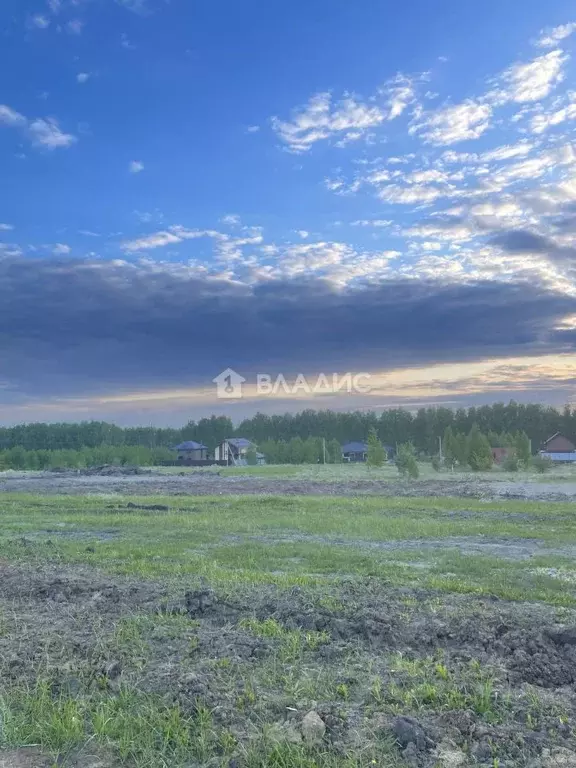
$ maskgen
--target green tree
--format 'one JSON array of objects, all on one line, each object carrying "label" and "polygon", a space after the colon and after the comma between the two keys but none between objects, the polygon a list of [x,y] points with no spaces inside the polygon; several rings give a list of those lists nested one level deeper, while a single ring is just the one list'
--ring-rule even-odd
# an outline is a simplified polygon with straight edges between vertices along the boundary
[{"label": "green tree", "polygon": [[464,433],[460,433],[455,436],[454,443],[456,461],[460,467],[466,467],[469,462],[469,447],[467,438]]},{"label": "green tree", "polygon": [[517,456],[513,451],[507,455],[502,463],[502,467],[505,471],[510,472],[518,472],[520,467],[520,463]]},{"label": "green tree", "polygon": [[401,476],[416,479],[419,477],[419,469],[416,457],[416,453],[414,447],[411,443],[406,443],[399,446],[396,458],[396,466]]},{"label": "green tree", "polygon": [[485,471],[490,469],[493,464],[493,459],[491,447],[487,438],[480,430],[478,426],[474,424],[468,436],[468,462],[471,468],[475,471]]},{"label": "green tree", "polygon": [[328,454],[330,463],[337,464],[342,463],[342,450],[339,440],[333,439],[327,444],[327,454]]},{"label": "green tree", "polygon": [[527,434],[523,431],[517,433],[515,440],[515,451],[518,461],[524,466],[528,466],[531,458],[531,445]]},{"label": "green tree", "polygon": [[258,462],[257,452],[255,446],[250,446],[246,452],[246,459],[247,465],[252,466],[256,466]]},{"label": "green tree", "polygon": [[367,447],[367,466],[374,468],[382,467],[386,459],[386,454],[375,428],[371,428],[368,434]]}]

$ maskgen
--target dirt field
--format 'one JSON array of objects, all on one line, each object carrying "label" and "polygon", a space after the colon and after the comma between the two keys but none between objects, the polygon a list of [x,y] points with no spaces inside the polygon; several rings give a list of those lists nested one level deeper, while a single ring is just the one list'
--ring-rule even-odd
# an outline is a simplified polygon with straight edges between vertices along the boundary
[{"label": "dirt field", "polygon": [[118,476],[83,475],[73,472],[22,472],[0,473],[0,492],[20,492],[50,494],[73,494],[182,495],[326,495],[339,496],[376,495],[390,497],[436,497],[455,496],[473,498],[513,498],[539,500],[576,500],[576,482],[542,480],[535,483],[535,478],[501,479],[479,479],[470,474],[453,477],[446,475],[414,481],[404,481],[395,476],[354,472],[352,468],[345,468],[340,474],[317,472],[313,474],[303,471],[291,476],[256,474],[236,474],[224,475],[213,472],[194,472],[170,474],[149,470],[149,474]]},{"label": "dirt field", "polygon": [[10,482],[68,483],[66,495],[0,494],[0,767],[137,768],[369,768],[451,768],[459,766],[555,768],[576,766],[576,520],[572,501],[541,502],[493,497],[346,495],[230,495],[190,495],[182,491],[182,482],[222,488],[251,483],[285,487],[293,478],[167,477],[149,475],[134,480],[166,484],[174,491],[161,496],[119,495],[117,486],[80,495],[73,483],[102,478],[10,478]]}]

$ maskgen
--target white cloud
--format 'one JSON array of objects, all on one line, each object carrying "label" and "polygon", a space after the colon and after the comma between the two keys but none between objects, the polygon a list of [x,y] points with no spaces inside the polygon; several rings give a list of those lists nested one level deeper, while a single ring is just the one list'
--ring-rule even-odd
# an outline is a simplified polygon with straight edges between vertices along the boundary
[{"label": "white cloud", "polygon": [[383,112],[377,107],[364,104],[349,96],[333,105],[331,94],[326,92],[314,95],[305,107],[295,111],[291,121],[282,121],[275,116],[272,120],[272,127],[292,152],[301,153],[308,151],[316,141],[326,140],[336,134],[354,132],[359,139],[366,130],[382,123],[385,118]]},{"label": "white cloud", "polygon": [[449,106],[432,113],[425,114],[421,123],[417,123],[411,127],[410,132],[420,134],[425,142],[437,145],[448,145],[462,141],[479,138],[491,125],[492,110],[490,106],[473,100],[469,100],[457,105]]},{"label": "white cloud", "polygon": [[148,4],[147,0],[116,0],[118,4],[127,9],[133,12],[138,14],[143,15],[149,12]]},{"label": "white cloud", "polygon": [[310,233],[308,231],[304,230],[298,230],[297,233],[302,239],[306,239],[308,238]]},{"label": "white cloud", "polygon": [[558,49],[541,56],[528,63],[516,63],[503,73],[500,79],[503,89],[489,93],[488,98],[498,105],[510,102],[522,103],[538,101],[549,95],[556,85],[564,79],[563,66],[569,58],[562,50]]},{"label": "white cloud", "polygon": [[543,112],[534,116],[530,123],[531,131],[535,134],[541,134],[550,128],[570,120],[576,119],[576,93],[571,94],[572,101],[569,105],[561,109],[551,112]]},{"label": "white cloud", "polygon": [[84,25],[84,21],[77,19],[69,21],[66,25],[66,29],[69,34],[77,35],[81,35]]},{"label": "white cloud", "polygon": [[158,232],[142,238],[124,242],[121,247],[125,252],[135,252],[152,249],[182,242],[183,238],[180,236],[168,231]]},{"label": "white cloud", "polygon": [[501,161],[514,158],[527,156],[534,149],[534,145],[526,141],[522,141],[515,145],[506,145],[484,152],[478,157],[481,162]]},{"label": "white cloud", "polygon": [[30,121],[23,115],[5,105],[0,105],[0,124],[8,127],[19,128],[23,130],[34,146],[43,147],[50,149],[69,147],[77,140],[75,136],[63,132],[54,118],[37,118]]},{"label": "white cloud", "polygon": [[252,126],[248,126],[246,130],[248,134],[249,133],[256,133],[260,131],[261,129],[259,125],[250,125]]},{"label": "white cloud", "polygon": [[82,72],[77,74],[76,79],[78,83],[83,84],[87,82],[91,76],[90,73]]},{"label": "white cloud", "polygon": [[376,219],[370,220],[365,219],[363,220],[358,220],[351,222],[351,226],[370,227],[383,228],[387,228],[393,224],[393,220],[380,220]]},{"label": "white cloud", "polygon": [[415,88],[413,79],[400,73],[396,77],[390,80],[380,89],[380,93],[386,97],[386,105],[388,108],[387,120],[393,120],[402,115],[406,108],[415,101]]},{"label": "white cloud", "polygon": [[552,28],[540,31],[541,37],[536,42],[537,47],[546,48],[555,47],[559,41],[567,38],[576,31],[576,22],[572,22]]},{"label": "white cloud", "polygon": [[41,14],[37,14],[32,16],[30,20],[30,24],[35,27],[41,29],[47,29],[50,25],[50,19],[45,16]]},{"label": "white cloud", "polygon": [[33,145],[44,147],[51,150],[58,148],[67,148],[77,141],[76,137],[70,134],[64,133],[60,128],[57,121],[51,117],[44,119],[36,119],[29,124],[28,129]]},{"label": "white cloud", "polygon": [[129,172],[133,174],[137,174],[143,171],[145,166],[144,165],[141,161],[132,161],[129,165]]},{"label": "white cloud", "polygon": [[127,50],[135,50],[136,46],[131,42],[126,33],[121,33],[120,45]]},{"label": "white cloud", "polygon": [[227,236],[211,230],[189,230],[181,226],[173,226],[167,230],[156,232],[144,237],[129,241],[125,241],[121,245],[122,250],[129,252],[137,252],[143,250],[148,250],[182,242],[189,239],[195,239],[205,237],[213,237],[217,239],[227,239]]},{"label": "white cloud", "polygon": [[27,119],[21,114],[12,109],[6,105],[0,104],[0,124],[10,127],[24,127],[27,123]]},{"label": "white cloud", "polygon": [[10,231],[14,229],[15,228],[11,225],[4,223],[0,223],[0,231]]},{"label": "white cloud", "polygon": [[66,244],[61,243],[57,243],[53,249],[53,255],[68,255],[71,251],[71,247]]},{"label": "white cloud", "polygon": [[225,224],[229,226],[236,226],[240,225],[241,221],[240,216],[236,214],[228,214],[221,218],[221,223]]}]

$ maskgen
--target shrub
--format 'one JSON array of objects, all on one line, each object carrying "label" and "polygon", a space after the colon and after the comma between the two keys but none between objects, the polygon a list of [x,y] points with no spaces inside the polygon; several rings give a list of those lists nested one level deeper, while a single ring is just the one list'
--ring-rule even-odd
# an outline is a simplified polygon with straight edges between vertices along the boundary
[{"label": "shrub", "polygon": [[518,472],[520,467],[520,462],[516,454],[510,453],[504,460],[502,463],[502,467],[505,471],[510,472]]},{"label": "shrub", "polygon": [[538,473],[543,474],[550,470],[552,468],[553,464],[552,460],[548,457],[539,455],[532,458],[532,466]]}]

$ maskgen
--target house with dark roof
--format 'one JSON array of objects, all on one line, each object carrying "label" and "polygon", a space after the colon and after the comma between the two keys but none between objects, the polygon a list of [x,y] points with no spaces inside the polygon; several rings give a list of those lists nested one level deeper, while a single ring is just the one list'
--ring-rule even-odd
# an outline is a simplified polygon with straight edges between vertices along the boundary
[{"label": "house with dark roof", "polygon": [[353,441],[342,445],[342,457],[344,462],[365,462],[367,459],[368,447],[366,443],[357,441],[358,442]]},{"label": "house with dark roof", "polygon": [[[247,464],[247,455],[250,450],[256,451],[257,446],[252,442],[245,438],[229,438],[221,442],[215,449],[215,459],[226,463],[233,466],[243,466]],[[264,464],[265,460],[263,454],[256,452],[257,464]]]},{"label": "house with dark roof", "polygon": [[[352,441],[341,446],[342,454],[342,458],[344,462],[367,462],[368,446],[366,442],[358,442]],[[395,452],[393,446],[383,445],[384,451],[386,452],[388,461],[389,460],[393,459]]]},{"label": "house with dark roof", "polygon": [[177,460],[183,463],[195,461],[206,461],[208,457],[208,449],[205,445],[195,441],[186,441],[175,447],[177,454]]},{"label": "house with dark roof", "polygon": [[544,442],[542,450],[538,453],[542,456],[556,463],[569,463],[576,462],[576,445],[570,440],[558,431]]}]

